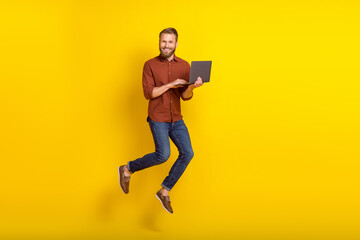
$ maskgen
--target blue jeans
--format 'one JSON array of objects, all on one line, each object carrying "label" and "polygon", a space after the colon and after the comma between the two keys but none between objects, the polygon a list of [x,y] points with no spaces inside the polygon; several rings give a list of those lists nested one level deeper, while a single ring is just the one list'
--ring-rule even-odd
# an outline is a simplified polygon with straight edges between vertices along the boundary
[{"label": "blue jeans", "polygon": [[170,145],[169,136],[177,147],[179,151],[179,155],[177,159],[173,165],[168,175],[164,180],[161,186],[170,191],[179,179],[185,170],[190,161],[194,155],[191,144],[190,138],[187,127],[182,119],[173,123],[159,122],[152,121],[149,117],[148,120],[153,137],[155,145],[155,152],[146,155],[133,161],[129,161],[127,166],[131,173],[156,165],[166,162],[170,156]]}]

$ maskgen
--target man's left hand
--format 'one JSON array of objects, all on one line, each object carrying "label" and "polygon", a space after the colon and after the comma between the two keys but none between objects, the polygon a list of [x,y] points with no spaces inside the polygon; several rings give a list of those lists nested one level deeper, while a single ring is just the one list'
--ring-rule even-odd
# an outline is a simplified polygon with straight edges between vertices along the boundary
[{"label": "man's left hand", "polygon": [[202,78],[200,77],[198,77],[195,83],[189,86],[194,89],[195,88],[199,87],[203,85]]}]

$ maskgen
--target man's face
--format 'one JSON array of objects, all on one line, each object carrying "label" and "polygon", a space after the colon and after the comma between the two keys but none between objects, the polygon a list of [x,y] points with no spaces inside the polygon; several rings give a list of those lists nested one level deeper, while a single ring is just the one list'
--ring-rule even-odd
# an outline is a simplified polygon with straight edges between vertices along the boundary
[{"label": "man's face", "polygon": [[170,34],[162,33],[159,42],[159,49],[161,54],[164,58],[168,58],[172,56],[174,53],[177,46],[177,43],[176,38],[174,34]]}]

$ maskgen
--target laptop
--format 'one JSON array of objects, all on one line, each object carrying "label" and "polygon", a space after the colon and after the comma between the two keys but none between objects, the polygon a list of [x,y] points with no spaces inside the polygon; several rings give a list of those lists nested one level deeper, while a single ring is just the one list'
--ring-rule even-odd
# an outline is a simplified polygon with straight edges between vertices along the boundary
[{"label": "laptop", "polygon": [[203,83],[208,82],[210,81],[210,77],[212,61],[192,61],[191,64],[190,76],[189,81],[187,84],[183,84],[185,85],[194,84],[199,76],[200,78],[201,76]]}]

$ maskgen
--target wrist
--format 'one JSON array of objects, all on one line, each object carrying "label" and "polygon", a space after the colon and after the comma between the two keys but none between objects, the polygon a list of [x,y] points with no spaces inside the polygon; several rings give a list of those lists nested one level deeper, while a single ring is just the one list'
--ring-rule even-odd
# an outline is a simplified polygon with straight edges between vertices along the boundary
[{"label": "wrist", "polygon": [[195,86],[196,85],[192,84],[187,87],[191,90],[195,89]]}]

